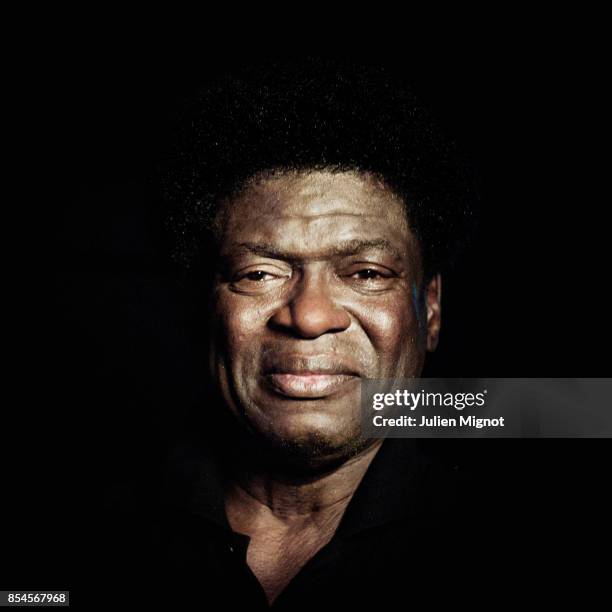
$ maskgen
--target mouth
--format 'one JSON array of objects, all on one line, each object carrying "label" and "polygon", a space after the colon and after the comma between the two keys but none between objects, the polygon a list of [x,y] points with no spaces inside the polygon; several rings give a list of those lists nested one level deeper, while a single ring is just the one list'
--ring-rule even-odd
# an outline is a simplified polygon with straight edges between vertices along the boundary
[{"label": "mouth", "polygon": [[283,395],[291,398],[302,399],[321,399],[329,396],[339,391],[348,383],[358,379],[357,376],[345,374],[331,374],[311,372],[301,372],[299,373],[278,373],[270,374],[266,377],[273,389]]},{"label": "mouth", "polygon": [[277,355],[272,363],[268,362],[264,370],[264,378],[271,389],[278,394],[295,399],[322,399],[338,393],[346,387],[360,378],[356,368],[340,362],[338,358],[326,355],[309,356],[299,355]]}]

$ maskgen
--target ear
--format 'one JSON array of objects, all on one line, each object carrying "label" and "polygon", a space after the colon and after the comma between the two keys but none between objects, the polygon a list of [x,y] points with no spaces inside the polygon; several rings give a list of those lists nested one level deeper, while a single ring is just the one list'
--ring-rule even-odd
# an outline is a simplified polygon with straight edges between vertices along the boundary
[{"label": "ear", "polygon": [[441,325],[441,276],[437,273],[429,282],[426,288],[427,328],[427,351],[434,352],[438,344],[439,333]]}]

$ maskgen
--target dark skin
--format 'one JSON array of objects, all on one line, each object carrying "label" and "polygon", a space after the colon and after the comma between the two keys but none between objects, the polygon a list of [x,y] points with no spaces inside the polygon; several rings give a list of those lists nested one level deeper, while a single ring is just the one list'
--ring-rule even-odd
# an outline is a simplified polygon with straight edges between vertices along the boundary
[{"label": "dark skin", "polygon": [[210,349],[210,365],[224,402],[262,453],[233,461],[234,475],[226,497],[226,512],[233,530],[251,536],[246,560],[263,587],[269,602],[273,602],[305,563],[331,539],[350,500],[382,442],[360,438],[359,379],[413,377],[421,374],[426,351],[436,348],[440,326],[440,276],[424,284],[418,244],[406,218],[402,202],[379,181],[363,173],[314,171],[297,173],[280,173],[255,180],[227,205],[220,220],[221,265],[213,293],[214,334]]}]

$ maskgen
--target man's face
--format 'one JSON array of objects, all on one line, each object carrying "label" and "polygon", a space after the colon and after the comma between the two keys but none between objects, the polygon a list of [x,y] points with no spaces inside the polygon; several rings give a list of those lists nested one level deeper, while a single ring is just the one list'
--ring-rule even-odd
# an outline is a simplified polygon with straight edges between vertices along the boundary
[{"label": "man's face", "polygon": [[220,232],[220,263],[213,294],[214,331],[209,361],[226,405],[252,433],[272,444],[314,456],[343,456],[365,446],[359,435],[361,378],[411,377],[420,375],[426,347],[429,316],[419,310],[421,270],[417,241],[408,227],[402,202],[371,177],[350,173],[315,172],[276,175],[254,182],[225,207]]}]

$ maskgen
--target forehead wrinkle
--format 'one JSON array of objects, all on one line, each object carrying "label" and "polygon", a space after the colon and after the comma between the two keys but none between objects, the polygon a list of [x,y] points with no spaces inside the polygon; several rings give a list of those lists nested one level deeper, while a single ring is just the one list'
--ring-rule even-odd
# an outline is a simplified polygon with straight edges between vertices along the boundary
[{"label": "forehead wrinkle", "polygon": [[[324,249],[315,254],[310,253],[307,259],[326,257],[354,255],[367,250],[382,250],[387,251],[400,260],[404,255],[387,240],[383,238],[370,240],[364,239],[356,239],[348,240]],[[281,249],[273,244],[262,242],[244,242],[237,245],[237,247],[261,256],[289,260],[304,259],[303,255],[293,253],[288,250]]]},{"label": "forehead wrinkle", "polygon": [[344,216],[349,217],[370,218],[380,218],[380,215],[368,215],[360,213],[342,212],[336,212],[332,211],[327,213],[305,214],[279,214],[265,213],[260,216],[263,217],[271,217],[274,219],[301,219],[316,220],[317,218],[336,217],[340,217]]},{"label": "forehead wrinkle", "polygon": [[[318,222],[330,219],[336,219],[341,223],[344,218],[346,222],[355,220],[360,221],[360,225],[348,227],[358,229],[365,226],[369,228],[373,227],[372,223],[379,224],[381,219],[392,220],[394,216],[392,213],[382,214],[343,213],[333,212],[308,215],[306,214],[276,214],[269,212],[258,214],[253,209],[239,221],[238,227],[242,227],[256,219],[260,227],[265,227],[265,223],[273,222],[271,227],[278,228],[278,223],[284,221],[299,222],[299,226],[292,226],[291,230],[296,239],[299,235],[304,240],[312,230],[317,230]],[[394,230],[398,230],[403,234],[411,235],[411,230],[406,218],[402,215],[393,226]]]},{"label": "forehead wrinkle", "polygon": [[265,217],[272,217],[276,219],[296,219],[313,220],[334,217],[363,218],[388,218],[396,216],[401,216],[405,222],[405,208],[401,200],[390,194],[369,190],[367,192],[335,194],[321,193],[305,193],[301,190],[293,191],[287,187],[280,191],[268,192],[261,186],[257,192],[245,192],[241,197],[242,203],[247,206],[250,216]]},{"label": "forehead wrinkle", "polygon": [[275,214],[279,216],[309,218],[336,216],[374,216],[374,214],[379,213],[381,208],[390,208],[378,200],[373,198],[364,199],[363,197],[305,198],[300,197],[294,198],[289,197],[284,200],[276,202],[262,202],[261,207],[265,209],[265,214]]}]

